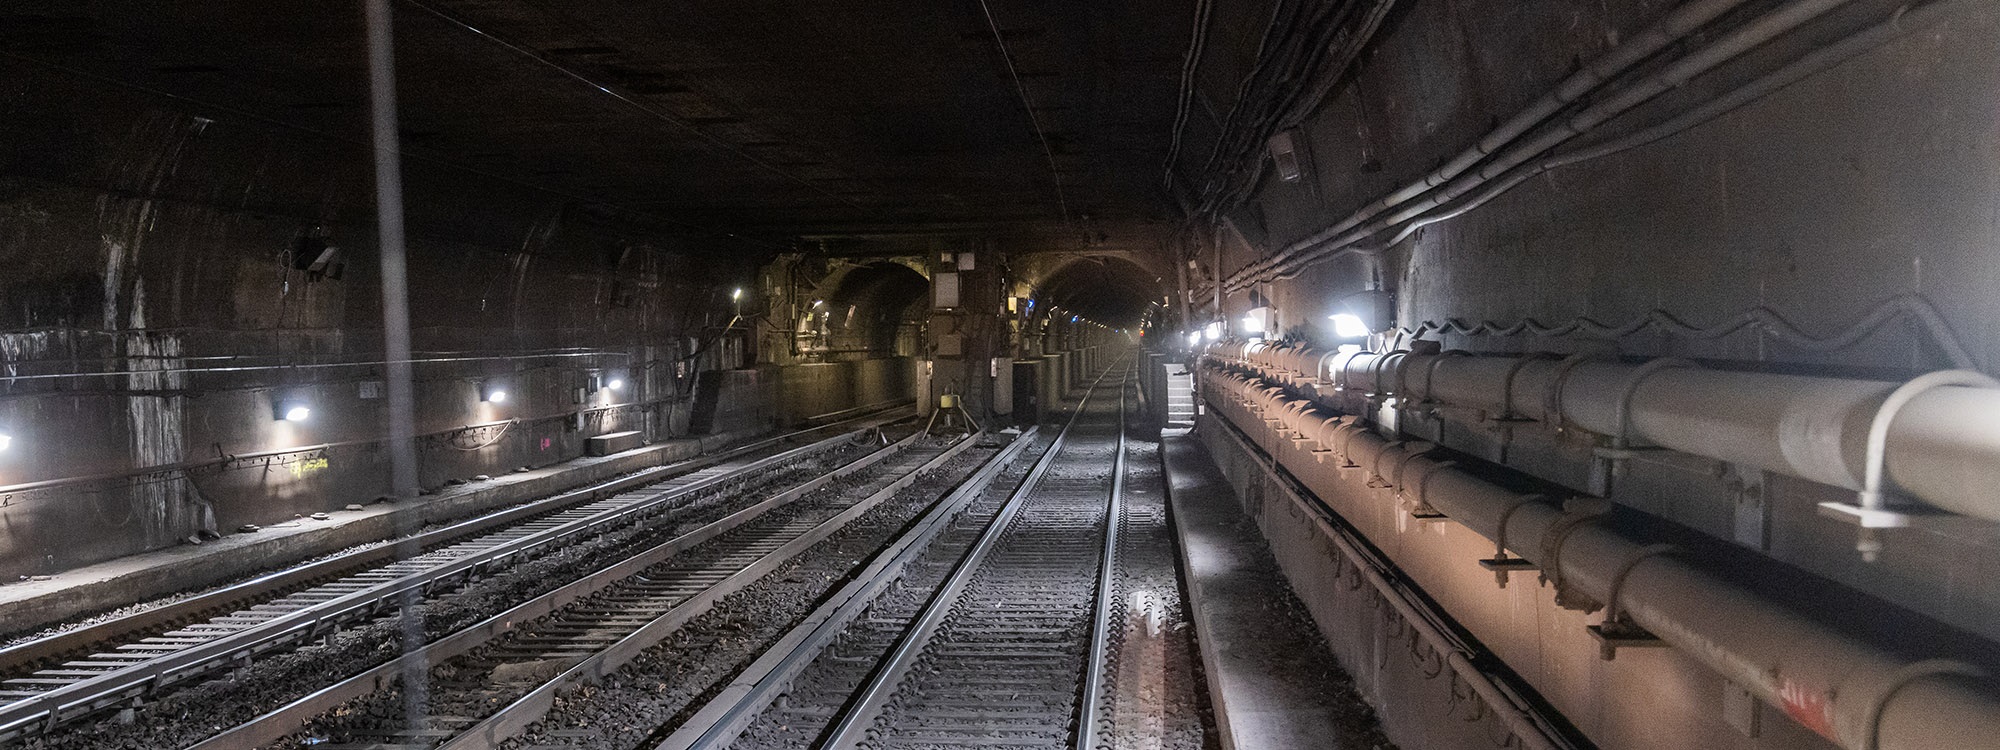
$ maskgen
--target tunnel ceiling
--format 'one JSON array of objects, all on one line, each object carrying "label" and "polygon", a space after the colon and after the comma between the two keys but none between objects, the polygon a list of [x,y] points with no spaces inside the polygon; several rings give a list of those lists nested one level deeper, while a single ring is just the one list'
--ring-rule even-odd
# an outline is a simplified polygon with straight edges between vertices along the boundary
[{"label": "tunnel ceiling", "polygon": [[1152,273],[1128,261],[1117,258],[1085,258],[1064,265],[1039,285],[1036,295],[1047,303],[1103,324],[1120,327],[1137,326],[1149,305],[1157,301],[1165,289]]},{"label": "tunnel ceiling", "polygon": [[[1165,217],[1160,179],[1174,114],[1193,0],[1115,6],[1048,1],[986,0],[1053,157],[1045,152],[979,1],[863,0],[835,3],[538,2],[533,0],[426,0],[394,3],[405,148],[414,154],[540,186],[620,209],[718,229],[768,235],[830,234],[871,228],[1064,226],[1065,207],[1073,222],[1152,221]],[[0,48],[8,58],[159,95],[165,107],[190,108],[217,120],[264,120],[365,144],[368,117],[361,3],[189,3],[16,0],[0,13]]]}]

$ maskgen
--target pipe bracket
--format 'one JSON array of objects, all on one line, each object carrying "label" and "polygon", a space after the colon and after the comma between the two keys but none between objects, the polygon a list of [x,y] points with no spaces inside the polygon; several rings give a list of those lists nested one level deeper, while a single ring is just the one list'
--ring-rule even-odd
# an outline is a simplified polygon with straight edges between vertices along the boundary
[{"label": "pipe bracket", "polygon": [[1562,359],[1557,365],[1544,395],[1544,408],[1543,421],[1551,423],[1558,434],[1567,431],[1568,421],[1562,408],[1562,399],[1563,391],[1570,373],[1579,365],[1595,359],[1595,355],[1577,354]]},{"label": "pipe bracket", "polygon": [[1646,546],[1637,550],[1619,565],[1611,579],[1605,601],[1606,615],[1602,623],[1587,628],[1599,642],[1601,659],[1608,661],[1613,660],[1619,647],[1653,647],[1666,645],[1663,641],[1627,619],[1619,603],[1622,589],[1627,577],[1637,565],[1646,559],[1677,550],[1674,545],[1661,543]]},{"label": "pipe bracket", "polygon": [[1502,589],[1506,588],[1510,572],[1518,570],[1535,570],[1539,567],[1528,559],[1510,556],[1507,547],[1507,525],[1512,515],[1521,508],[1547,500],[1546,496],[1538,494],[1521,495],[1500,514],[1495,535],[1496,552],[1494,557],[1480,560],[1480,566],[1494,572],[1497,586]]},{"label": "pipe bracket", "polygon": [[1457,461],[1439,461],[1424,469],[1415,479],[1414,483],[1418,490],[1414,505],[1406,509],[1413,519],[1422,522],[1432,522],[1448,520],[1448,516],[1430,505],[1428,501],[1428,492],[1433,476],[1443,470],[1457,467]]},{"label": "pipe bracket", "polygon": [[1907,508],[1890,508],[1884,488],[1887,438],[1891,423],[1904,406],[1921,394],[1941,387],[1958,386],[2000,389],[2000,381],[1983,373],[1967,370],[1947,370],[1923,374],[1906,382],[1890,393],[1878,408],[1871,422],[1868,436],[1863,487],[1857,494],[1856,503],[1823,502],[1819,506],[1821,514],[1853,523],[1861,528],[1856,548],[1866,562],[1874,562],[1883,547],[1877,529],[1907,527],[1918,514]]},{"label": "pipe bracket", "polygon": [[1596,611],[1602,604],[1570,590],[1564,584],[1561,566],[1562,547],[1570,534],[1587,523],[1610,513],[1614,506],[1607,501],[1596,498],[1572,498],[1564,502],[1564,517],[1556,522],[1544,538],[1540,581],[1552,585],[1556,592],[1556,605],[1586,612]]}]

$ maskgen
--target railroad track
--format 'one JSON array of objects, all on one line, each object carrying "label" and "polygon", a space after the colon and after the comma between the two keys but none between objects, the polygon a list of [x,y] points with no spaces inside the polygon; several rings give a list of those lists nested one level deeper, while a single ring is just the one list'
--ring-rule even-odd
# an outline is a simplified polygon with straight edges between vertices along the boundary
[{"label": "railroad track", "polygon": [[[244,666],[257,657],[308,642],[348,623],[375,616],[413,596],[447,588],[573,542],[656,519],[692,497],[738,482],[760,478],[781,467],[823,454],[848,442],[840,436],[769,455],[758,455],[799,436],[884,421],[881,416],[864,416],[761,442],[714,457],[652,470],[419,535],[389,549],[377,548],[295,568],[121,619],[0,650],[0,664],[14,667],[13,676],[0,682],[0,743],[48,732],[73,721],[147,697],[159,691]],[[396,560],[397,549],[412,553]]]},{"label": "railroad track", "polygon": [[[601,678],[730,594],[743,589],[973,446],[978,435],[947,443],[912,436],[882,451],[895,454],[862,471],[844,471],[824,479],[846,481],[783,493],[680,536],[525,603],[391,663],[356,676],[193,746],[199,750],[300,744],[280,741],[307,723],[313,735],[334,735],[400,745],[488,748],[539,719],[562,689]],[[400,713],[409,674],[429,676],[414,717]]]},{"label": "railroad track", "polygon": [[1105,373],[1013,493],[981,510],[967,497],[939,508],[657,744],[658,749],[794,747],[1088,747],[1100,696],[1107,691],[1100,670],[1108,646],[1101,623],[1110,622],[1106,568],[1118,543],[1105,521],[1114,516],[1124,443],[1123,406],[1130,373]]}]

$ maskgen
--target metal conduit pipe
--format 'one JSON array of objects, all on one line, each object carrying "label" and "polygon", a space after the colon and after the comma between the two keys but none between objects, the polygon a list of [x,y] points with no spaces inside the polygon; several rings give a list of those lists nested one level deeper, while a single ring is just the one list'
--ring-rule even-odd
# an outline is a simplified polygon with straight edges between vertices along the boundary
[{"label": "metal conduit pipe", "polygon": [[1268,266],[1267,271],[1282,272],[1336,252],[1367,237],[1389,229],[1501,178],[1507,171],[1695,77],[1852,0],[1794,0],[1723,35],[1720,39],[1625,87],[1609,93],[1605,99],[1555,123],[1531,139],[1514,142],[1476,170],[1456,177],[1445,184],[1424,186],[1430,196],[1411,202],[1412,195],[1370,215],[1371,219],[1340,232],[1321,232],[1326,236],[1309,251],[1298,253]]},{"label": "metal conduit pipe", "polygon": [[[1826,627],[1806,615],[1589,521],[1548,503],[1522,503],[1522,497],[1365,430],[1351,430],[1335,445],[1345,461],[1366,466],[1406,464],[1402,477],[1422,477],[1424,501],[1454,521],[1492,540],[1504,534],[1510,552],[1547,567],[1561,588],[1613,606],[1622,617],[1760,697],[1806,727],[1851,750],[1919,750],[1991,747],[2000,736],[2000,697],[1977,668],[1950,660],[1908,658]],[[1276,402],[1259,380],[1204,367],[1203,378],[1210,391],[1230,394],[1216,403],[1218,413],[1235,424],[1255,426],[1247,408]],[[1315,458],[1309,451],[1259,439],[1281,466]],[[1322,438],[1320,451],[1332,448]]]},{"label": "metal conduit pipe", "polygon": [[[1387,355],[1361,353],[1342,362],[1343,371],[1322,377],[1349,385],[1349,391],[1395,392],[1394,369],[1377,364],[1391,357],[1406,358],[1412,368],[1430,368],[1430,377],[1410,379],[1407,397],[1574,427],[1608,437],[1625,437],[1630,446],[1654,446],[1859,491],[1866,485],[1869,428],[1886,399],[1900,385],[1894,382],[1724,371],[1685,367],[1639,372],[1645,365],[1606,361],[1391,353]],[[1999,522],[2000,446],[2000,389],[1945,385],[1913,396],[1889,422],[1883,457],[1886,477],[1915,499],[1949,512]]]},{"label": "metal conduit pipe", "polygon": [[1566,106],[1599,87],[1605,81],[1681,39],[1721,15],[1743,4],[1747,0],[1696,0],[1677,7],[1658,22],[1614,48],[1571,75],[1546,94],[1508,119],[1474,144],[1432,172],[1358,210],[1344,220],[1232,275],[1223,283],[1232,289],[1241,286],[1254,275],[1275,267],[1382,212],[1451,179],[1494,152],[1500,150]]},{"label": "metal conduit pipe", "polygon": [[[1383,393],[1573,427],[1624,441],[1630,447],[1659,447],[1858,491],[1866,488],[1869,428],[1889,395],[1899,387],[1893,382],[1722,371],[1688,367],[1639,372],[1645,365],[1590,360],[1400,354],[1363,353],[1327,361],[1339,370],[1315,374],[1315,380],[1346,385],[1332,397],[1346,399],[1362,393]],[[1913,498],[1948,512],[2000,522],[2000,498],[1989,491],[2000,484],[2000,429],[2000,389],[1952,385],[1919,391],[1889,421],[1882,456],[1884,475]],[[1400,384],[1396,373],[1409,367],[1429,374]]]}]

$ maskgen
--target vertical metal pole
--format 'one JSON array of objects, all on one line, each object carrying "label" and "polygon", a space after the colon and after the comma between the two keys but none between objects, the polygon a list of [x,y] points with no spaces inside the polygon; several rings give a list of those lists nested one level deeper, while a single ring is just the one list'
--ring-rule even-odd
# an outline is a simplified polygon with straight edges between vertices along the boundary
[{"label": "vertical metal pole", "polygon": [[[388,0],[365,0],[369,57],[373,153],[375,171],[386,375],[388,397],[387,424],[391,495],[410,499],[418,494],[413,418],[414,406],[403,206],[396,101],[392,19]],[[413,665],[402,677],[406,727],[422,728],[428,669]],[[422,622],[413,610],[418,600],[414,589],[402,599],[403,652],[407,653],[423,646]]]}]

